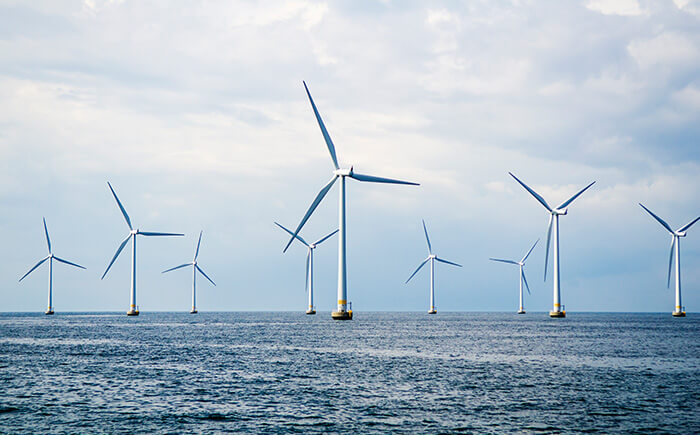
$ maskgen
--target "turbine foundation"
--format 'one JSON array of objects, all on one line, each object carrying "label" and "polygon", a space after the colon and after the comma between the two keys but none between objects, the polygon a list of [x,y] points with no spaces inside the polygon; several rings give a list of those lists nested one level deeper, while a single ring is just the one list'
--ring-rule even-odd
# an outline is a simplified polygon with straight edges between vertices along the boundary
[{"label": "turbine foundation", "polygon": [[684,311],[677,311],[679,312],[673,311],[675,312],[672,312],[673,317],[684,317],[686,316],[686,312]]},{"label": "turbine foundation", "polygon": [[517,313],[518,314],[526,314],[526,311],[521,308]]},{"label": "turbine foundation", "polygon": [[307,315],[315,315],[316,313],[316,312],[313,308],[309,308],[306,312]]},{"label": "turbine foundation", "polygon": [[428,312],[428,314],[436,314],[437,312],[435,308],[431,308]]},{"label": "turbine foundation", "polygon": [[564,311],[550,311],[549,315],[553,318],[562,318],[566,317],[566,312]]},{"label": "turbine foundation", "polygon": [[198,312],[194,307],[190,312],[190,314],[197,314]]},{"label": "turbine foundation", "polygon": [[139,315],[139,311],[135,310],[136,309],[132,309],[127,312],[127,316],[137,316]]},{"label": "turbine foundation", "polygon": [[48,308],[45,312],[45,315],[53,315],[54,313],[53,309],[52,308]]},{"label": "turbine foundation", "polygon": [[352,320],[353,317],[352,310],[348,310],[350,311],[333,311],[332,314],[332,318],[335,320]]}]

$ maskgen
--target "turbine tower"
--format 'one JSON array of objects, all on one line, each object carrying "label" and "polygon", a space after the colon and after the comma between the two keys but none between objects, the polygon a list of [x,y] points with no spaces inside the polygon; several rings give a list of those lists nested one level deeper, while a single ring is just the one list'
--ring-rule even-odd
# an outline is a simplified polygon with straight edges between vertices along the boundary
[{"label": "turbine tower", "polygon": [[284,253],[311,215],[334,184],[336,180],[340,179],[339,211],[339,238],[337,311],[332,312],[332,318],[338,320],[352,320],[352,310],[348,309],[347,292],[346,238],[346,211],[345,190],[346,178],[351,178],[363,182],[388,183],[394,184],[419,185],[415,183],[355,173],[352,166],[348,168],[340,168],[336,154],[335,147],[332,141],[306,85],[304,81],[304,86],[331,157],[335,169],[332,178],[319,192],[295,230],[292,236],[284,249]]},{"label": "turbine tower", "polygon": [[518,265],[519,267],[519,307],[518,314],[525,314],[524,306],[523,283],[524,283],[527,290],[528,294],[531,294],[524,272],[524,265],[526,260],[539,241],[539,238],[532,246],[525,256],[518,262],[511,260],[493,258],[489,258],[489,260],[511,264]]},{"label": "turbine tower", "polygon": [[215,286],[216,285],[206,274],[199,266],[197,260],[200,247],[201,243],[202,235],[203,231],[200,231],[199,239],[194,256],[193,262],[183,264],[166,270],[161,273],[165,273],[185,267],[189,266],[193,266],[192,277],[192,308],[189,314],[195,314],[198,312],[196,308],[196,280],[197,272],[199,272],[210,282]]},{"label": "turbine tower", "polygon": [[667,287],[670,287],[671,270],[675,254],[675,270],[676,274],[675,289],[675,308],[672,314],[675,317],[685,317],[686,313],[682,305],[681,296],[681,281],[680,258],[680,237],[686,237],[686,231],[700,219],[700,217],[696,218],[689,223],[675,231],[666,222],[640,203],[639,205],[645,210],[665,228],[671,234],[672,238],[670,249],[668,274],[667,283]]},{"label": "turbine tower", "polygon": [[424,260],[407,280],[404,284],[407,284],[429,260],[430,262],[430,304],[428,314],[435,314],[437,313],[435,305],[434,294],[434,265],[436,261],[455,266],[462,267],[461,265],[440,258],[432,252],[432,248],[424,220],[422,220],[424,231],[429,252],[429,256]]},{"label": "turbine tower", "polygon": [[52,252],[52,248],[47,228],[46,222],[44,217],[43,221],[48,251],[48,256],[41,260],[19,279],[20,282],[47,260],[49,260],[49,271],[48,294],[48,307],[44,314],[49,315],[53,315],[54,313],[52,301],[52,290],[53,260],[83,269],[87,269],[84,267],[79,265],[55,256]]},{"label": "turbine tower", "polygon": [[145,236],[184,236],[184,234],[176,233],[146,232],[133,228],[129,217],[125,209],[118,198],[109,181],[108,185],[129,228],[130,232],[126,239],[122,242],[101,278],[104,278],[119,255],[128,242],[132,239],[132,253],[131,276],[130,309],[126,312],[128,316],[137,316],[139,312],[136,302],[136,241],[138,235]]},{"label": "turbine tower", "polygon": [[553,263],[553,309],[550,313],[550,317],[565,317],[566,313],[561,303],[560,280],[559,255],[559,215],[566,215],[568,211],[567,207],[585,191],[591,187],[595,182],[594,181],[554,209],[550,207],[542,197],[520,180],[516,176],[509,172],[511,176],[545,207],[550,214],[545,252],[544,280],[546,281],[549,246],[552,232],[554,228],[553,254],[554,259]]},{"label": "turbine tower", "polygon": [[305,288],[308,294],[308,308],[305,314],[312,315],[316,314],[316,312],[313,301],[313,252],[316,247],[339,231],[337,229],[331,233],[314,243],[310,244],[305,241],[300,235],[294,235],[294,233],[280,224],[275,222],[276,225],[291,235],[293,235],[296,239],[307,247],[308,251],[306,261],[306,273]]}]

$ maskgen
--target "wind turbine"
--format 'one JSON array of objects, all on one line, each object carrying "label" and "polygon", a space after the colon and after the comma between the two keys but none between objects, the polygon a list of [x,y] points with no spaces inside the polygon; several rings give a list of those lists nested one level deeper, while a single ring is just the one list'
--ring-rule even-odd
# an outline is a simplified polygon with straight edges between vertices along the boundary
[{"label": "wind turbine", "polygon": [[292,235],[299,241],[307,247],[308,251],[306,261],[306,282],[305,286],[308,293],[308,308],[305,314],[312,315],[316,314],[315,308],[313,302],[313,252],[316,247],[339,231],[337,229],[331,233],[314,243],[310,244],[305,241],[300,235],[294,235],[294,233],[280,224],[275,222],[276,225],[291,235]]},{"label": "wind turbine", "polygon": [[519,266],[519,307],[518,314],[525,314],[524,306],[523,301],[523,283],[524,281],[528,294],[531,294],[524,272],[524,264],[526,260],[539,241],[539,238],[533,245],[524,257],[518,262],[511,260],[500,259],[494,258],[489,258],[489,260],[517,265]]},{"label": "wind turbine", "polygon": [[53,260],[83,269],[87,268],[60,258],[53,254],[50,240],[45,219],[43,217],[43,221],[48,250],[48,256],[41,260],[19,279],[20,282],[47,260],[49,260],[49,275],[48,298],[48,307],[44,314],[48,315],[53,315],[54,313],[52,303],[52,282]]},{"label": "wind turbine", "polygon": [[199,266],[197,260],[201,242],[202,236],[203,231],[200,231],[200,234],[194,257],[192,262],[183,264],[166,270],[161,273],[165,273],[185,267],[189,266],[193,267],[192,277],[193,281],[192,286],[192,309],[189,314],[195,314],[198,312],[196,308],[196,281],[197,271],[199,272],[208,280],[215,286],[216,285],[206,274]]},{"label": "wind turbine", "polygon": [[675,308],[672,314],[675,317],[685,317],[686,314],[681,302],[681,281],[680,258],[680,237],[686,237],[686,231],[700,219],[700,217],[696,218],[689,223],[675,231],[663,220],[640,203],[639,205],[645,210],[665,228],[671,234],[672,238],[670,249],[667,287],[670,287],[671,270],[673,261],[674,254],[675,252],[675,270],[676,274],[675,291],[675,300],[676,298]]},{"label": "wind turbine", "polygon": [[434,265],[436,261],[455,266],[462,267],[461,265],[440,258],[432,252],[432,247],[428,235],[427,229],[424,220],[422,220],[424,231],[429,252],[429,256],[424,260],[407,280],[404,284],[407,284],[429,260],[430,262],[430,308],[427,314],[435,314],[437,313],[434,302]]},{"label": "wind turbine", "polygon": [[553,255],[554,259],[553,272],[553,309],[550,313],[550,317],[565,317],[566,313],[561,303],[560,284],[559,251],[559,215],[566,215],[568,211],[567,207],[585,191],[591,187],[595,182],[591,183],[567,200],[554,209],[550,207],[542,197],[511,173],[509,172],[511,176],[545,207],[550,214],[545,252],[544,280],[546,281],[549,246],[552,233],[552,227],[554,227]]},{"label": "wind turbine", "polygon": [[131,279],[131,286],[130,307],[126,314],[129,316],[138,316],[139,312],[136,303],[136,241],[138,235],[145,236],[184,236],[184,234],[176,233],[146,232],[133,228],[129,217],[125,209],[118,198],[110,183],[108,182],[109,187],[129,228],[130,232],[126,239],[122,242],[101,278],[104,278],[119,255],[128,242],[132,239],[132,256]]},{"label": "wind turbine", "polygon": [[346,236],[345,182],[347,177],[363,182],[389,183],[394,184],[419,185],[415,183],[354,173],[353,166],[346,168],[340,168],[336,154],[335,147],[324,124],[305,82],[304,86],[331,157],[335,169],[332,178],[319,192],[301,221],[284,249],[284,253],[311,215],[334,184],[336,180],[340,179],[339,209],[339,237],[338,276],[338,292],[337,311],[332,312],[332,318],[339,320],[352,320],[352,310],[348,309],[347,294]]}]

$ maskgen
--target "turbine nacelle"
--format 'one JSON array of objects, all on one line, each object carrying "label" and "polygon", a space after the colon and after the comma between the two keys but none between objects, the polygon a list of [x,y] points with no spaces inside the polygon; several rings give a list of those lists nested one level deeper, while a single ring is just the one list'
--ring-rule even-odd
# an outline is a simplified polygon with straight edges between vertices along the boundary
[{"label": "turbine nacelle", "polygon": [[333,171],[334,174],[338,176],[352,176],[353,174],[353,168],[352,166],[349,168],[344,168],[338,169]]},{"label": "turbine nacelle", "polygon": [[434,254],[431,254],[427,257],[430,259],[434,259],[438,257]]},{"label": "turbine nacelle", "polygon": [[554,215],[567,215],[568,212],[568,208],[563,208],[565,209],[558,209],[552,210],[551,214]]},{"label": "turbine nacelle", "polygon": [[675,232],[674,235],[677,237],[686,237],[687,233],[683,231],[681,232],[680,230],[679,232]]},{"label": "turbine nacelle", "polygon": [[135,235],[139,234],[139,230],[137,229],[132,229],[130,232],[131,235]]}]

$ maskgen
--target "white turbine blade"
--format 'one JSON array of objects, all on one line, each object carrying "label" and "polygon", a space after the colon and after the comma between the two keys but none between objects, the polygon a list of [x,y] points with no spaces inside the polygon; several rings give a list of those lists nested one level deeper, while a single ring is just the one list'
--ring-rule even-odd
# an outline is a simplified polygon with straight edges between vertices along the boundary
[{"label": "white turbine blade", "polygon": [[510,260],[501,259],[493,258],[489,258],[489,260],[493,261],[506,263],[511,264],[518,265],[518,263],[514,261]]},{"label": "white turbine blade", "polygon": [[20,282],[33,271],[51,257],[49,256],[48,256],[41,260],[24,275],[19,279],[19,283]]},{"label": "white turbine blade", "polygon": [[299,235],[294,235],[294,233],[285,227],[280,224],[276,222],[274,222],[276,225],[288,233],[292,236],[297,239],[306,246],[308,247],[310,245]]},{"label": "white turbine blade", "polygon": [[566,201],[557,207],[557,209],[562,209],[566,207],[570,204],[584,192],[588,189],[594,184],[595,184],[595,181],[594,181]]},{"label": "white turbine blade", "polygon": [[195,268],[208,280],[215,286],[217,286],[216,285],[212,279],[207,276],[205,272],[197,265],[195,265]]},{"label": "white turbine blade", "polygon": [[325,185],[317,195],[296,229],[288,243],[282,251],[285,252],[297,236],[301,229],[314,211],[326,195],[338,177],[337,175],[334,175],[332,179]]},{"label": "white turbine blade", "polygon": [[339,169],[339,166],[334,145],[331,139],[323,121],[311,96],[305,81],[303,83],[308,97],[310,101],[316,118],[323,135],[324,139],[326,143],[334,165],[335,169]]},{"label": "white turbine blade", "polygon": [[406,285],[418,272],[430,259],[430,256],[423,261],[413,273],[407,280],[405,283]]},{"label": "white turbine blade", "polygon": [[195,262],[197,260],[199,251],[200,248],[203,231],[201,229],[198,242],[194,258]]},{"label": "white turbine blade", "polygon": [[547,241],[545,251],[544,277],[544,281],[546,281],[547,273],[548,260],[548,256],[551,238],[552,226],[554,217],[555,216],[550,214],[550,218],[548,226],[547,239]]},{"label": "white turbine blade", "polygon": [[648,209],[643,204],[639,203],[640,206],[645,210],[654,218],[665,228],[672,234],[676,234],[675,233],[669,225],[662,219]]},{"label": "white turbine blade", "polygon": [[443,263],[448,264],[459,267],[462,267],[462,265],[442,259],[438,257],[435,257],[435,261],[436,260]]},{"label": "white turbine blade", "polygon": [[527,282],[524,272],[525,271],[521,269],[521,274],[527,290],[528,294],[531,294],[528,283]]},{"label": "white turbine blade", "polygon": [[672,237],[672,242],[670,247],[669,264],[668,270],[667,287],[668,288],[670,287],[670,283],[672,267],[673,259],[674,255],[674,249],[676,241],[676,237],[674,234]]},{"label": "white turbine blade", "polygon": [[48,232],[46,223],[45,218],[43,218],[43,222],[44,226],[46,239],[48,248],[48,252],[50,255],[52,250],[51,248],[51,244]]},{"label": "white turbine blade", "polygon": [[139,230],[138,235],[149,236],[184,236],[184,234],[180,233],[173,233],[153,232],[144,232],[140,231]]},{"label": "white turbine blade", "polygon": [[165,273],[185,267],[194,265],[192,263],[186,263],[166,270],[161,273]]},{"label": "white turbine blade", "polygon": [[130,239],[131,237],[131,233],[121,244],[115,254],[101,278],[102,280],[106,275],[107,273],[110,269],[114,262]]},{"label": "white turbine blade", "polygon": [[543,198],[532,189],[520,180],[514,175],[510,172],[508,173],[520,184],[544,206],[547,210],[551,212],[552,210],[551,208]]},{"label": "white turbine blade", "polygon": [[683,232],[687,230],[694,224],[699,220],[700,220],[700,216],[696,218],[689,223],[679,229],[678,232]]},{"label": "white turbine blade", "polygon": [[424,220],[422,220],[424,231],[426,238],[427,243],[429,250],[429,254],[433,255],[432,254],[432,249],[430,241],[428,235],[427,229]]},{"label": "white turbine blade", "polygon": [[336,230],[332,232],[326,236],[314,243],[314,245],[318,245],[326,240],[331,237],[338,232],[339,232],[339,229],[336,229]]},{"label": "white turbine blade", "polygon": [[539,241],[539,239],[537,239],[537,240],[533,245],[528,252],[523,258],[521,261],[521,263],[524,263]]},{"label": "white turbine blade", "polygon": [[351,172],[350,177],[359,181],[366,182],[387,183],[392,184],[415,185],[420,185],[417,183],[411,182],[393,179],[379,177],[361,174]]},{"label": "white turbine blade", "polygon": [[110,183],[108,181],[108,185],[120,209],[131,231],[133,228],[129,217],[126,211],[116,194]]},{"label": "white turbine blade", "polygon": [[305,291],[308,292],[308,286],[310,270],[310,259],[311,251],[309,248],[306,258],[305,282]]},{"label": "white turbine blade", "polygon": [[71,262],[58,257],[54,256],[54,259],[60,262],[77,267],[82,269],[86,269],[86,268],[82,266]]}]

